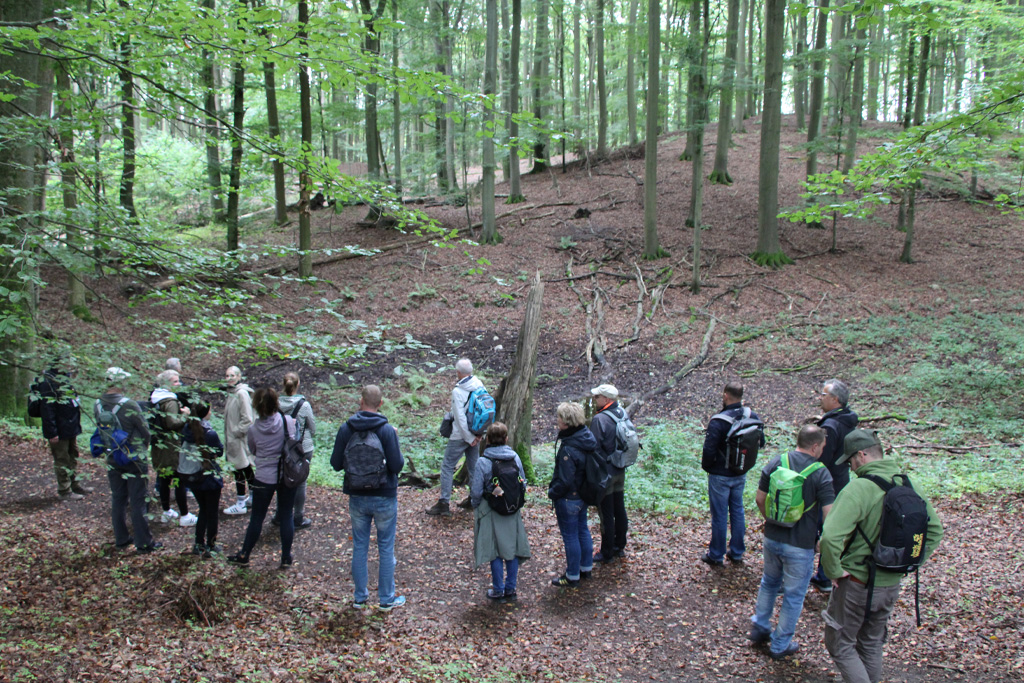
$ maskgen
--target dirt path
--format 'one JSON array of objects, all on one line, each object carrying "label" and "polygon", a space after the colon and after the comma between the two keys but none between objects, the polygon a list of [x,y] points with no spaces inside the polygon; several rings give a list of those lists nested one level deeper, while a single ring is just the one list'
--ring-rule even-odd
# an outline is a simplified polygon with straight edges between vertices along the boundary
[{"label": "dirt path", "polygon": [[[154,523],[155,534],[168,548],[148,557],[112,550],[104,472],[94,460],[84,465],[98,491],[79,503],[60,503],[52,492],[48,455],[40,442],[0,439],[0,559],[6,569],[0,587],[0,681],[43,680],[120,681],[171,680],[510,680],[509,671],[525,680],[740,680],[829,682],[838,680],[821,640],[822,594],[810,593],[796,634],[804,648],[796,661],[775,664],[744,638],[760,575],[760,532],[748,531],[749,559],[745,565],[712,569],[696,561],[707,540],[706,520],[634,514],[627,558],[594,571],[594,578],[578,590],[555,589],[548,580],[562,570],[563,554],[555,520],[537,488],[524,515],[534,556],[521,570],[518,604],[498,606],[487,602],[488,569],[472,569],[472,516],[463,510],[446,520],[423,515],[436,492],[403,489],[399,496],[398,589],[410,602],[392,615],[352,610],[346,501],[339,491],[311,487],[309,509],[315,527],[297,534],[295,554],[299,564],[287,574],[277,572],[277,534],[269,527],[248,571],[186,555],[192,531]],[[1020,582],[1011,568],[1024,538],[1024,515],[1019,501],[963,501],[941,506],[949,539],[925,572],[921,592],[923,629],[913,627],[912,591],[907,590],[892,620],[885,670],[890,681],[984,681],[1021,680]],[[246,520],[222,516],[221,538],[226,550],[240,546]],[[183,623],[177,617],[189,597],[213,620],[211,629]],[[998,549],[983,542],[994,529],[1003,540]],[[964,549],[982,549],[987,555],[962,555]]]}]

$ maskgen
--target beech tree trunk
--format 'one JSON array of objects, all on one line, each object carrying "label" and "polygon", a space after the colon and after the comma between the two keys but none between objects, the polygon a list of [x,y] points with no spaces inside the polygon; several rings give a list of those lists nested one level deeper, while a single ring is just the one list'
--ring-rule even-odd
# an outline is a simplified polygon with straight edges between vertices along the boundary
[{"label": "beech tree trunk", "polygon": [[[392,97],[393,112],[392,131],[394,154],[394,185],[396,196],[401,200],[403,192],[402,173],[402,122],[400,92],[396,87]],[[396,74],[399,67],[399,31],[395,30],[393,37],[392,67]],[[396,25],[398,24],[398,0],[392,0],[392,18]]]},{"label": "beech tree trunk", "polygon": [[231,153],[226,222],[227,220],[227,239],[229,251],[237,250],[239,242],[239,200],[240,178],[242,158],[242,132],[244,128],[244,88],[245,70],[242,60],[234,64],[232,75],[232,111],[233,115],[232,126],[230,133],[231,147]]},{"label": "beech tree trunk", "polygon": [[731,185],[732,179],[728,171],[728,154],[731,141],[731,132],[734,76],[736,64],[739,12],[740,0],[728,0],[728,9],[726,35],[726,47],[723,65],[715,157],[713,170],[709,178],[712,183]]},{"label": "beech tree trunk", "polygon": [[753,0],[741,0],[740,9],[740,16],[737,34],[737,70],[735,84],[735,107],[733,129],[735,133],[746,133],[744,122],[745,116],[746,90],[748,86],[748,71],[746,57],[746,29],[749,18],[749,6]]},{"label": "beech tree trunk", "polygon": [[519,147],[515,140],[519,134],[519,127],[515,117],[520,109],[520,66],[521,46],[522,0],[512,0],[511,44],[510,49],[510,89],[509,128],[510,136],[514,139],[510,145],[510,184],[509,197],[506,203],[510,204],[519,203],[525,200],[522,194],[521,183]]},{"label": "beech tree trunk", "polygon": [[659,97],[660,35],[660,0],[648,0],[648,34],[647,51],[648,63],[646,109],[645,173],[644,188],[645,195],[644,208],[644,247],[643,258],[650,260],[660,258],[666,255],[659,242],[657,228],[657,144]]},{"label": "beech tree trunk", "polygon": [[[820,0],[816,23],[814,49],[816,55],[811,67],[812,73],[808,113],[807,137],[808,149],[806,164],[806,176],[808,180],[818,172],[818,146],[817,139],[820,133],[824,95],[824,60],[823,56],[826,45],[829,0]],[[819,221],[809,221],[808,226],[818,228],[822,227]]]},{"label": "beech tree trunk", "polygon": [[[119,188],[119,204],[133,222],[137,216],[134,200],[134,182],[136,170],[136,131],[134,89],[134,79],[131,71],[132,47],[130,37],[125,36],[119,46],[119,54],[120,58],[118,74],[121,85],[121,131],[123,151],[122,173]],[[118,5],[124,9],[130,8],[126,0],[118,0]]]},{"label": "beech tree trunk", "polygon": [[298,18],[299,26],[298,37],[302,46],[299,63],[301,146],[302,150],[299,173],[299,277],[307,278],[312,276],[311,229],[311,180],[309,168],[312,161],[312,131],[311,100],[308,55],[306,52],[307,26],[309,19],[307,0],[298,0]]},{"label": "beech tree trunk", "polygon": [[598,94],[598,133],[596,154],[600,158],[604,158],[607,154],[608,107],[604,56],[605,52],[604,39],[604,0],[596,0],[594,23],[594,30],[596,53],[597,86]]},{"label": "beech tree trunk", "polygon": [[[78,196],[75,171],[76,171],[74,129],[74,113],[72,103],[71,83],[68,62],[62,61],[57,64],[56,75],[58,134],[58,141],[60,164],[61,187],[67,234],[66,241],[73,247],[82,243],[78,230],[72,227],[78,224],[76,214],[78,206]],[[67,308],[81,319],[92,318],[86,303],[85,286],[80,274],[68,266],[65,270],[68,290]]]},{"label": "beech tree trunk", "polygon": [[[695,108],[694,157],[692,164],[691,185],[691,199],[690,214],[693,230],[693,242],[691,291],[696,294],[700,289],[702,214],[704,190],[704,136],[708,110],[707,78],[708,48],[710,33],[709,0],[692,0],[703,18],[703,25],[699,67],[694,85]],[[728,124],[728,116],[724,121],[720,121],[720,126]],[[723,93],[723,100],[729,100]]]},{"label": "beech tree trunk", "polygon": [[775,268],[793,262],[783,253],[778,234],[778,190],[783,62],[785,43],[785,14],[786,0],[766,0],[763,115],[761,129],[758,198],[758,237],[756,251],[752,257],[757,263]]},{"label": "beech tree trunk", "polygon": [[483,122],[484,132],[482,143],[482,194],[481,198],[482,216],[482,231],[481,242],[485,244],[495,244],[500,242],[501,238],[497,231],[495,215],[495,182],[496,166],[493,134],[495,117],[493,101],[487,98],[495,97],[497,74],[498,31],[497,0],[486,0],[485,6],[486,39],[483,93],[485,97]]},{"label": "beech tree trunk", "polygon": [[846,148],[842,167],[843,173],[848,173],[851,169],[856,158],[856,147],[863,114],[864,84],[866,33],[864,27],[856,30],[856,37],[854,69],[851,91],[851,102],[849,124],[846,141]]},{"label": "beech tree trunk", "polygon": [[[931,31],[925,33],[921,40],[921,51],[917,76],[917,88],[915,96],[913,125],[918,126],[923,124],[925,114],[926,92],[929,64],[931,37]],[[899,261],[903,263],[913,263],[912,251],[915,223],[916,191],[921,182],[919,181],[909,187],[907,194],[905,225],[906,230],[904,245]]]},{"label": "beech tree trunk", "polygon": [[[536,0],[536,28],[532,77],[533,114],[539,122],[546,122],[545,113],[545,100],[548,90],[548,70],[549,36],[548,16],[550,0]],[[539,133],[534,145],[534,164],[531,173],[542,172],[548,168],[548,136],[543,133]]]},{"label": "beech tree trunk", "polygon": [[544,284],[537,271],[526,304],[525,316],[519,332],[514,359],[508,377],[503,383],[499,419],[509,428],[508,443],[520,456],[528,481],[534,482],[531,448],[532,437],[531,428],[533,409],[533,390],[535,382],[539,336],[541,328]]},{"label": "beech tree trunk", "polygon": [[630,0],[629,11],[629,23],[627,29],[627,66],[626,87],[628,138],[630,146],[635,147],[638,143],[637,112],[636,45],[636,29],[639,0]]},{"label": "beech tree trunk", "polygon": [[[279,122],[275,80],[275,63],[267,61],[263,63],[268,125],[268,132],[272,140],[273,146],[283,155],[281,151],[283,147]],[[285,176],[284,165],[279,154],[272,159],[272,169],[274,181],[275,201],[275,223],[280,226],[288,224]],[[335,144],[338,139],[335,135]]]},{"label": "beech tree trunk", "polygon": [[[377,71],[377,63],[380,53],[380,36],[375,23],[383,16],[386,0],[380,0],[375,10],[370,4],[370,0],[360,0],[361,12],[366,15],[365,24],[366,31],[363,49],[369,63],[369,80],[366,86],[365,101],[365,130],[367,158],[367,176],[370,181],[378,182],[382,179],[381,170],[380,139],[378,124],[378,86],[375,79]],[[379,221],[382,214],[381,207],[371,202],[364,222],[375,223]],[[308,68],[303,70],[308,83]]]},{"label": "beech tree trunk", "polygon": [[[207,48],[202,51],[203,60],[200,74],[200,78],[204,93],[205,143],[207,155],[207,176],[210,193],[210,204],[214,221],[221,222],[225,220],[225,210],[222,186],[222,179],[220,157],[220,126],[218,120],[218,104],[215,77],[215,62],[212,54]],[[215,9],[215,0],[201,0],[202,16],[209,16]]]}]

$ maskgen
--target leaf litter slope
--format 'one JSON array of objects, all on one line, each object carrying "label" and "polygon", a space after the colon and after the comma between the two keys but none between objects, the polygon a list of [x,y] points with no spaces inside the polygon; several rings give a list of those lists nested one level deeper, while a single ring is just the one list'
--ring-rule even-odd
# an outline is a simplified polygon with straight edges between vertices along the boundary
[{"label": "leaf litter slope", "polygon": [[[536,487],[524,515],[534,556],[520,570],[518,603],[497,606],[485,598],[490,570],[472,567],[472,515],[460,510],[450,519],[429,518],[421,512],[433,501],[433,491],[401,490],[399,500],[397,589],[409,602],[391,614],[351,609],[351,547],[345,498],[338,491],[311,487],[309,506],[316,524],[296,537],[297,566],[287,573],[277,572],[278,534],[269,525],[246,570],[189,555],[193,531],[152,522],[156,538],[167,545],[164,552],[146,556],[112,549],[105,475],[96,461],[83,462],[83,471],[97,490],[83,501],[62,504],[52,492],[46,447],[5,434],[0,459],[5,475],[0,493],[0,560],[5,568],[0,593],[0,680],[103,681],[195,680],[353,681],[510,680],[697,680],[837,681],[822,642],[820,617],[826,598],[810,592],[796,636],[804,646],[796,662],[774,663],[744,639],[760,576],[759,531],[751,528],[747,563],[713,570],[695,560],[708,540],[706,520],[634,514],[627,558],[595,569],[593,578],[576,591],[551,587],[548,580],[563,569],[562,543],[550,508]],[[1024,530],[1023,498],[972,498],[939,505],[950,538],[923,573],[921,591],[923,628],[914,627],[912,589],[906,588],[891,621],[886,656],[886,681],[1018,681],[1024,661],[1019,574]],[[226,550],[240,546],[247,521],[222,515],[220,539]],[[376,552],[371,549],[371,597],[376,586]]]},{"label": "leaf litter slope", "polygon": [[[406,607],[386,617],[349,610],[351,549],[344,498],[338,491],[313,489],[310,506],[316,525],[297,537],[298,568],[280,577],[274,575],[276,531],[269,528],[250,573],[173,556],[190,547],[191,531],[153,525],[170,552],[143,558],[111,551],[105,476],[89,462],[99,493],[73,506],[55,502],[45,446],[4,438],[0,532],[6,540],[2,679],[148,680],[170,671],[186,679],[236,680],[426,680],[517,676],[571,680],[837,680],[820,640],[822,596],[810,594],[798,634],[805,650],[795,663],[773,664],[744,641],[759,576],[759,529],[751,525],[748,564],[714,571],[695,561],[707,541],[707,521],[633,513],[630,552],[626,562],[596,569],[594,579],[578,592],[560,591],[548,585],[564,561],[557,526],[539,488],[525,514],[535,558],[523,566],[518,605],[497,607],[486,601],[487,569],[471,569],[472,520],[468,512],[440,521],[422,515],[435,493],[403,490],[400,495],[398,588],[411,599]],[[839,254],[827,254],[831,233],[781,223],[782,245],[798,263],[777,272],[756,267],[747,257],[756,240],[757,126],[749,125],[729,157],[734,185],[707,187],[701,294],[688,292],[692,231],[683,227],[689,199],[689,165],[677,161],[684,138],[666,135],[659,148],[659,232],[672,257],[653,263],[641,262],[642,160],[623,155],[608,163],[525,178],[529,208],[501,207],[503,245],[436,250],[392,231],[358,227],[363,210],[316,214],[317,245],[402,246],[376,256],[321,265],[317,295],[343,301],[346,315],[391,322],[442,353],[471,355],[493,377],[509,369],[528,281],[537,269],[547,281],[534,422],[536,440],[551,440],[551,414],[558,401],[581,396],[598,381],[612,381],[633,397],[664,383],[699,350],[709,314],[721,322],[702,368],[644,406],[639,418],[705,418],[716,410],[722,382],[747,375],[748,397],[767,421],[794,423],[815,410],[813,390],[826,377],[881,368],[900,369],[914,358],[902,344],[875,347],[817,335],[823,324],[857,329],[895,310],[941,319],[961,306],[996,312],[1011,293],[1021,250],[1019,223],[982,207],[927,195],[918,202],[917,264],[896,264],[904,236],[892,229],[894,210],[875,221],[839,221]],[[908,589],[893,620],[886,661],[888,680],[1019,680],[1022,669],[1020,496],[941,502],[949,539],[926,571],[921,589],[925,628],[914,628]],[[797,205],[802,177],[801,136],[790,126],[784,131],[780,205]],[[349,374],[359,382],[389,378],[396,363],[417,363],[417,353],[395,352]],[[315,369],[303,367],[304,389],[333,430],[348,408],[317,402]],[[270,311],[291,316],[310,294],[284,283],[282,299],[262,301]],[[195,374],[215,378],[237,358],[192,358]],[[605,363],[588,371],[583,351],[595,330],[606,348]],[[466,225],[466,209],[440,206],[426,209],[451,229]],[[104,320],[122,339],[143,339],[119,312],[107,309]],[[228,550],[240,546],[244,521],[223,517],[221,539]],[[880,409],[906,409],[905,397],[854,395]],[[246,369],[274,384],[283,368],[249,362]],[[729,344],[751,333],[786,326],[788,332]],[[59,309],[60,291],[44,289],[42,306]],[[80,322],[57,316],[57,327],[76,335]],[[260,239],[289,242],[291,232],[268,230]],[[337,333],[334,320],[316,318],[313,329]],[[185,627],[178,617],[189,614],[212,629]],[[469,273],[481,256],[489,260],[482,274]],[[225,600],[209,602],[211,581]],[[594,300],[600,299],[604,322],[598,326]]]}]

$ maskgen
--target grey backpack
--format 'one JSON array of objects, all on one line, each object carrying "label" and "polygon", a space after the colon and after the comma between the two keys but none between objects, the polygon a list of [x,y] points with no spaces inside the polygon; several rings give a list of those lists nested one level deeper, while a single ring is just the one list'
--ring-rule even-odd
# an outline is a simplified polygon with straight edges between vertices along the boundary
[{"label": "grey backpack", "polygon": [[638,458],[638,453],[641,446],[637,430],[623,408],[621,417],[611,412],[607,413],[616,423],[615,436],[616,450],[608,456],[608,460],[615,467],[622,469],[634,465]]},{"label": "grey backpack", "polygon": [[345,449],[345,464],[346,482],[350,490],[369,490],[381,488],[386,486],[388,473],[383,446],[379,437],[375,431],[354,431],[351,436]]}]

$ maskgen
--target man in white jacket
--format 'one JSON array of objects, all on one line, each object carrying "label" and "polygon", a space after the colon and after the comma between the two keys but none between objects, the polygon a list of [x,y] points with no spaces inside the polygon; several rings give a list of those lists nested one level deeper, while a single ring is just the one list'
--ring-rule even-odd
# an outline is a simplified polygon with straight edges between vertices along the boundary
[{"label": "man in white jacket", "polygon": [[[473,367],[470,359],[462,358],[455,365],[457,382],[452,392],[451,405],[451,413],[453,417],[452,433],[449,439],[440,471],[441,491],[439,499],[426,513],[435,516],[450,516],[450,502],[453,486],[453,480],[458,462],[464,456],[467,473],[474,472],[478,456],[478,446],[481,438],[470,431],[467,419],[467,404],[471,393],[484,385],[473,374]],[[468,496],[459,506],[466,508],[472,507]]]}]

